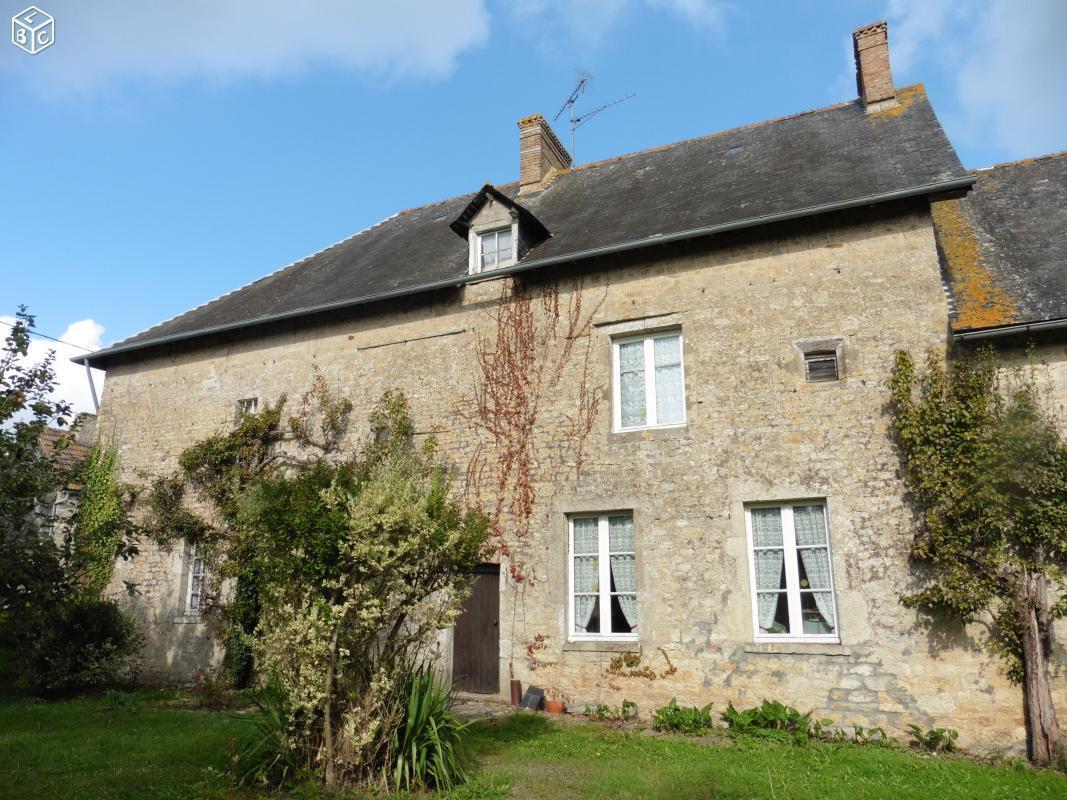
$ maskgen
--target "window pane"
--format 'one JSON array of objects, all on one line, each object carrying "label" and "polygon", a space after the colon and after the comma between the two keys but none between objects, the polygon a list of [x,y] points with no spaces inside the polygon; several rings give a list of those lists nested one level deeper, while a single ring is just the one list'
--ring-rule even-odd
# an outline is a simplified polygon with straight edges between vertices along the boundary
[{"label": "window pane", "polygon": [[829,554],[825,548],[806,548],[798,551],[798,572],[800,584],[800,589],[816,589],[827,590],[831,589],[830,578],[830,567]]},{"label": "window pane", "polygon": [[645,390],[644,357],[644,342],[629,342],[619,345],[621,423],[624,428],[644,425],[646,421]]},{"label": "window pane", "polygon": [[836,630],[832,594],[828,592],[806,592],[801,594],[801,605],[804,634],[833,634]]},{"label": "window pane", "polygon": [[654,339],[654,358],[656,367],[679,365],[681,362],[680,336],[673,336]]},{"label": "window pane", "polygon": [[599,599],[597,595],[577,595],[574,600],[575,616],[574,623],[575,631],[581,633],[596,633],[600,631],[598,607]]},{"label": "window pane", "polygon": [[598,518],[575,518],[573,522],[574,541],[573,552],[577,555],[591,554],[597,555],[599,545]]},{"label": "window pane", "polygon": [[810,545],[821,545],[826,543],[826,532],[823,505],[807,505],[805,506],[795,506],[793,510],[794,523],[797,544],[801,546]]},{"label": "window pane", "polygon": [[805,360],[808,381],[838,380],[838,371],[836,354],[832,352],[807,353]]},{"label": "window pane", "polygon": [[496,265],[496,256],[495,251],[488,253],[483,245],[482,262],[482,268],[490,268]]},{"label": "window pane", "polygon": [[609,550],[614,553],[633,553],[635,549],[634,538],[633,518],[628,515],[625,516],[609,516]]},{"label": "window pane", "polygon": [[591,593],[599,591],[599,560],[597,556],[575,556],[574,561],[574,593]]},{"label": "window pane", "polygon": [[757,609],[759,629],[761,633],[782,634],[789,634],[789,626],[788,599],[785,592],[779,593],[757,593]]},{"label": "window pane", "polygon": [[753,538],[754,547],[781,547],[783,543],[781,515],[781,510],[775,506],[770,508],[754,508],[750,510]]},{"label": "window pane", "polygon": [[664,367],[656,367],[655,376],[657,423],[662,424],[679,423],[683,421],[683,386],[682,369],[680,365]]},{"label": "window pane", "polygon": [[785,589],[784,552],[780,550],[756,550],[754,554],[754,560],[757,590],[772,590]]},{"label": "window pane", "polygon": [[636,592],[636,572],[635,557],[631,555],[611,555],[610,562],[612,585],[611,590],[617,592]]},{"label": "window pane", "polygon": [[501,259],[505,259],[510,258],[512,246],[512,233],[510,229],[499,231],[497,237],[497,250]]},{"label": "window pane", "polygon": [[635,595],[625,594],[612,596],[612,633],[631,633],[638,625],[637,611],[637,601]]}]

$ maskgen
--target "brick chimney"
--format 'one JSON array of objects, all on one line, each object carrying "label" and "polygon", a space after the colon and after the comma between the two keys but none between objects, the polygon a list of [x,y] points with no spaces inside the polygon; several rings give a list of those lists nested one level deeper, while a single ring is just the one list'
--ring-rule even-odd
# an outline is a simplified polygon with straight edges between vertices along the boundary
[{"label": "brick chimney", "polygon": [[895,103],[895,93],[890,65],[887,30],[888,26],[886,21],[881,21],[856,29],[853,33],[854,50],[859,97],[870,111]]},{"label": "brick chimney", "polygon": [[541,114],[535,114],[518,120],[520,135],[520,193],[535,191],[544,187],[546,180],[555,174],[568,168],[571,164],[571,158]]}]

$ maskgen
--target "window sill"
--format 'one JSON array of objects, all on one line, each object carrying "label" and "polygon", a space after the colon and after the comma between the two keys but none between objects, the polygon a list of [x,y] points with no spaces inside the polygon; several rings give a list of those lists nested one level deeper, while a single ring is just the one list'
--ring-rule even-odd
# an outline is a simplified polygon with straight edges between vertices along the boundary
[{"label": "window sill", "polygon": [[575,640],[565,642],[562,648],[563,652],[608,652],[613,653],[640,652],[641,648],[639,640],[634,639]]},{"label": "window sill", "polygon": [[201,624],[205,622],[203,615],[198,613],[199,614],[179,614],[174,616],[170,621],[174,624]]},{"label": "window sill", "polygon": [[770,642],[762,641],[744,645],[743,649],[745,653],[771,655],[815,655],[838,656],[846,657],[851,655],[851,648],[843,645],[838,642],[826,641],[784,642]]},{"label": "window sill", "polygon": [[682,424],[613,430],[610,435],[614,441],[625,442],[632,442],[666,440],[688,437],[688,426],[686,422]]}]

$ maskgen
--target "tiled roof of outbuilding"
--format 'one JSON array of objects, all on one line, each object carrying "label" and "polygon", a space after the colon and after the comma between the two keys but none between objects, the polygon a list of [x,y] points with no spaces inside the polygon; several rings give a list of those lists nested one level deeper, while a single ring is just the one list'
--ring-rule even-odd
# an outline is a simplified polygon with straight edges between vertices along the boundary
[{"label": "tiled roof of outbuilding", "polygon": [[976,172],[977,181],[972,191],[962,199],[936,202],[932,206],[941,257],[954,303],[953,330],[959,333],[1067,319],[1067,152],[987,168]]}]

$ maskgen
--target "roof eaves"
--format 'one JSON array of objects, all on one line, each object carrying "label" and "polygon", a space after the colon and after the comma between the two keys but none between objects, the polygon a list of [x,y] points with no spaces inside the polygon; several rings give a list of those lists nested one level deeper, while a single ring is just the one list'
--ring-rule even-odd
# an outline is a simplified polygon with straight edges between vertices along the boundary
[{"label": "roof eaves", "polygon": [[484,273],[465,274],[446,279],[361,297],[317,305],[138,342],[125,346],[121,344],[70,359],[75,363],[93,365],[113,356],[147,348],[309,315],[359,306],[446,288],[452,288],[545,267],[658,245],[713,235],[811,216],[898,200],[969,188],[977,181],[973,173],[964,176],[873,195],[869,195],[667,234],[654,234],[643,238],[542,259],[524,260],[513,266]]}]

